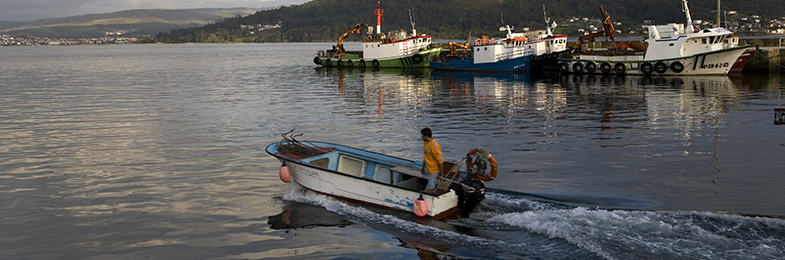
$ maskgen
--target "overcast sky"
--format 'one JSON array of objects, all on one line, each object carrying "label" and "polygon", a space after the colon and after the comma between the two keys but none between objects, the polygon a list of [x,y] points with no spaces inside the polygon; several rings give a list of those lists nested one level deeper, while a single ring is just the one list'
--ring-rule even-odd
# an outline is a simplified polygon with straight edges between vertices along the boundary
[{"label": "overcast sky", "polygon": [[0,0],[0,21],[30,21],[47,18],[59,18],[87,14],[108,13],[132,9],[182,9],[205,8],[232,8],[237,7],[262,8],[285,5],[301,4],[312,0]]}]

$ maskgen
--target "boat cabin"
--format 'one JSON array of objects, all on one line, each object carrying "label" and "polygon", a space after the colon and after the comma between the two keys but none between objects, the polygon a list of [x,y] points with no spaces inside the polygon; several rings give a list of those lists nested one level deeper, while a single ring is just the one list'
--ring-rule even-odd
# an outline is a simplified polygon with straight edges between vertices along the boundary
[{"label": "boat cabin", "polygon": [[691,31],[686,31],[683,24],[678,24],[673,23],[665,25],[651,25],[647,26],[648,32],[648,48],[644,60],[659,60],[686,57],[708,52],[717,51],[727,48],[728,43],[725,39],[732,38],[733,33],[727,29],[721,28],[715,28]]}]

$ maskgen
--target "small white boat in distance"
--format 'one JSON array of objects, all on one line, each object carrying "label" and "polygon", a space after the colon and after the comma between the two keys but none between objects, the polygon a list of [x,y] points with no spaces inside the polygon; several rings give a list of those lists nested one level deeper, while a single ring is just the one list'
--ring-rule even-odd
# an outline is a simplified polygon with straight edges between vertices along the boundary
[{"label": "small white boat in distance", "polygon": [[[433,194],[423,192],[428,182],[427,177],[420,172],[423,163],[332,143],[311,141],[297,141],[292,137],[288,138],[284,135],[285,140],[267,145],[266,152],[283,163],[280,174],[284,182],[294,181],[303,187],[312,191],[341,199],[363,204],[367,204],[415,213],[422,217],[441,219],[456,217],[464,213],[465,217],[484,196],[484,185],[481,180],[492,180],[498,172],[495,162],[491,157],[492,174],[470,178],[474,184],[465,181],[459,182],[460,169],[467,159],[463,158],[456,163],[444,162],[445,179]],[[475,148],[472,152],[485,151]]]}]

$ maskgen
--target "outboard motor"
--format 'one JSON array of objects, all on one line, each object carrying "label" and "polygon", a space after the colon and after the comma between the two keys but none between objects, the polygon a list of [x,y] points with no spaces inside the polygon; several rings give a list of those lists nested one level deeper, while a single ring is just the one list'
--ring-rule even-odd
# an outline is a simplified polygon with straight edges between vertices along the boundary
[{"label": "outboard motor", "polygon": [[470,214],[476,206],[478,204],[484,199],[484,184],[481,180],[474,178],[467,178],[458,183],[453,183],[451,188],[455,191],[458,196],[458,206],[462,211],[462,217],[468,218]]}]

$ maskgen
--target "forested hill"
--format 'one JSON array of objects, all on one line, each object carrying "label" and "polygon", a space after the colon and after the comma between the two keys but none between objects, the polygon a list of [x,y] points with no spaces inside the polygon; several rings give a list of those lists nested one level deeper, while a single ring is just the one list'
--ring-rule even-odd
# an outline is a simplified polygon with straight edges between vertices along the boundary
[{"label": "forested hill", "polygon": [[[641,25],[646,20],[659,24],[674,22],[681,23],[685,20],[680,0],[642,0],[630,1],[608,0],[567,0],[545,1],[505,0],[411,0],[407,1],[381,1],[381,8],[385,10],[382,31],[401,29],[411,30],[410,9],[418,32],[428,34],[440,39],[464,39],[471,31],[474,36],[483,34],[500,35],[498,27],[508,24],[520,28],[528,27],[534,30],[544,29],[543,3],[549,16],[560,24],[555,33],[578,35],[570,26],[568,19],[574,17],[596,19],[601,18],[600,5],[609,13],[613,22],[621,22],[623,26],[616,26],[623,31],[637,30],[642,32]],[[364,22],[375,26],[374,10],[378,1],[368,0],[315,0],[304,4],[260,11],[250,16],[227,18],[205,26],[174,30],[169,33],[159,33],[155,40],[159,42],[295,42],[334,41],[337,37],[356,25]],[[742,1],[725,1],[722,6],[723,11],[731,10],[739,12],[733,17],[758,15],[764,18],[785,17],[785,7],[780,0],[746,0]],[[689,2],[693,20],[716,21],[716,0],[693,0]],[[355,35],[348,38],[357,40],[359,36]],[[268,27],[261,31],[259,25]]]}]

